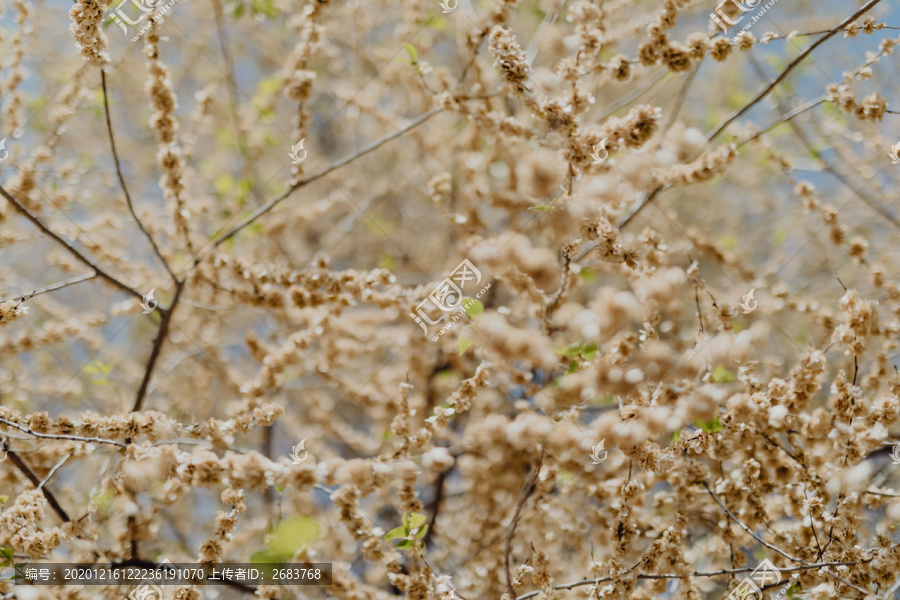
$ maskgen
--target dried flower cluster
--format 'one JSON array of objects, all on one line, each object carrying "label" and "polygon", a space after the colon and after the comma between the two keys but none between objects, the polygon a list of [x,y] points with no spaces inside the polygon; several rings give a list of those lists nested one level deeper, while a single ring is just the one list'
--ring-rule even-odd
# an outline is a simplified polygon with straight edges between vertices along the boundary
[{"label": "dried flower cluster", "polygon": [[[0,33],[0,572],[8,563],[278,563],[294,566],[331,563],[330,582],[304,588],[280,585],[172,586],[164,595],[181,599],[635,600],[725,598],[766,558],[781,571],[766,591],[779,598],[889,600],[900,588],[900,252],[900,219],[893,193],[900,173],[898,87],[890,65],[900,24],[884,2],[771,2],[722,5],[733,26],[723,34],[703,3],[521,0],[374,2],[239,0],[226,3],[78,0],[61,22],[32,0],[12,0]],[[0,578],[0,600],[81,600],[129,597],[129,586],[28,585]]]}]

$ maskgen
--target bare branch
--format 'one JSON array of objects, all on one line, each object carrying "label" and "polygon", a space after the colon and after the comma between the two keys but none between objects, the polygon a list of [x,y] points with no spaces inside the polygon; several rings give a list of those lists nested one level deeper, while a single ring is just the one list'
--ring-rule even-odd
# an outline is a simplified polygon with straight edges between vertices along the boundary
[{"label": "bare branch", "polygon": [[[324,169],[299,181],[281,195],[271,200],[248,216],[245,220],[225,234],[221,236],[212,244],[215,248],[232,237],[290,196],[294,191],[315,181],[367,154],[418,126],[445,109],[437,108],[423,114],[402,128],[375,141],[363,148],[333,163]],[[199,256],[194,262],[199,262]]]},{"label": "bare branch", "polygon": [[36,289],[27,294],[4,300],[0,300],[0,302],[15,301],[23,302],[35,296],[54,291],[85,281],[92,279],[98,276],[96,272],[72,278],[67,280],[41,288]]},{"label": "bare branch", "polygon": [[113,445],[124,448],[126,445],[120,442],[114,440],[102,438],[77,436],[77,435],[39,433],[23,425],[8,420],[4,418],[0,418],[0,423],[7,425],[27,434],[37,438],[59,440],[77,441],[87,443],[93,443]]},{"label": "bare branch", "polygon": [[735,112],[712,133],[708,137],[708,141],[711,141],[720,135],[730,124],[743,115],[764,98],[779,84],[801,63],[819,46],[832,37],[849,24],[876,6],[882,0],[871,0],[828,33],[813,43],[797,57],[751,101],[743,107]]},{"label": "bare branch", "polygon": [[132,412],[137,412],[141,410],[143,402],[153,370],[168,332],[172,316],[177,305],[181,294],[186,284],[186,280],[180,280],[176,285],[176,289],[174,297],[168,310],[163,313],[158,332],[152,348],[141,384],[136,397]]},{"label": "bare branch", "polygon": [[131,197],[129,193],[121,170],[120,163],[116,148],[109,107],[106,80],[106,72],[101,68],[101,81],[106,124],[117,175],[126,199],[127,205],[137,225],[149,241],[155,253],[162,263],[167,271],[173,279],[177,281],[177,278],[162,253],[149,231],[145,227],[136,214]]},{"label": "bare branch", "polygon": [[[787,568],[779,568],[780,573],[792,573],[837,566],[853,566],[865,563],[869,561],[859,561],[857,562],[835,562],[812,564]],[[612,576],[581,580],[553,586],[553,590],[565,590],[588,585],[595,585],[613,580]],[[711,572],[696,572],[690,573],[689,577],[712,577],[753,572],[757,567],[740,567],[742,568],[729,569]],[[637,574],[636,579],[681,579],[685,576],[678,574]],[[526,600],[540,594],[543,590],[538,590],[518,596],[515,600]],[[787,583],[783,581],[772,585],[776,587]]]},{"label": "bare branch", "polygon": [[808,565],[809,563],[801,559],[794,557],[775,546],[767,542],[762,538],[756,535],[749,527],[744,524],[735,516],[712,490],[704,480],[703,485],[711,496],[734,522],[737,524],[756,540],[766,547],[778,553],[792,561]]},{"label": "bare branch", "polygon": [[525,483],[521,492],[519,501],[509,527],[504,554],[504,562],[507,587],[510,598],[515,598],[515,591],[512,582],[510,563],[511,556],[512,544],[518,524],[521,518],[522,511],[526,502],[535,490],[537,481],[543,460],[544,453],[543,449],[538,459]]},{"label": "bare branch", "polygon": [[63,522],[70,522],[71,519],[52,493],[43,484],[41,480],[20,456],[11,450],[9,450],[6,455],[13,463],[32,483],[44,496],[53,510]]},{"label": "bare branch", "polygon": [[79,261],[91,268],[97,276],[101,277],[121,290],[126,292],[143,301],[143,294],[135,289],[127,285],[107,272],[78,250],[70,243],[51,230],[50,228],[34,215],[23,205],[11,195],[0,185],[0,194],[10,202],[16,210],[24,216],[46,234],[62,246]]}]

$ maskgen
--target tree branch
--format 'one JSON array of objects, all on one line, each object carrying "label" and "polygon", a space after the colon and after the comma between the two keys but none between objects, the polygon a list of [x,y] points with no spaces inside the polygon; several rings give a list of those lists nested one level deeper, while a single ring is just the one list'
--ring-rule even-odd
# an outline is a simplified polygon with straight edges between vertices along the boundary
[{"label": "tree branch", "polygon": [[[869,561],[859,561],[857,562],[836,562],[812,564],[787,568],[778,568],[779,572],[784,573],[799,572],[816,569],[821,569],[834,566],[853,566]],[[552,590],[565,590],[587,585],[595,585],[613,580],[612,576],[581,580],[553,586]],[[753,572],[757,567],[742,567],[740,568],[723,570],[711,572],[692,572],[689,577],[712,577]],[[681,579],[685,576],[678,574],[637,574],[636,579]],[[540,594],[543,590],[538,590],[518,596],[515,600],[526,600]],[[782,585],[786,582],[778,582],[775,586]]]},{"label": "tree branch", "polygon": [[129,193],[121,170],[120,163],[116,148],[108,101],[108,96],[105,71],[101,67],[101,82],[103,94],[103,100],[106,124],[116,171],[120,184],[124,193],[129,210],[136,223],[145,236],[149,241],[155,253],[162,263],[172,279],[177,281],[177,278],[167,262],[149,231],[144,226],[136,214],[131,197]]},{"label": "tree branch", "polygon": [[173,314],[186,283],[186,278],[177,282],[175,294],[172,302],[168,310],[163,313],[157,336],[154,342],[141,384],[136,397],[132,412],[137,412],[141,410],[143,402],[153,370],[168,332],[171,320]]},{"label": "tree branch", "polygon": [[706,482],[701,482],[710,495],[715,501],[726,513],[730,518],[759,543],[785,557],[792,561],[801,563],[805,565],[811,564],[804,560],[794,557],[756,535],[749,527],[744,524],[735,516],[712,490]]},{"label": "tree branch", "polygon": [[4,300],[0,300],[0,302],[15,301],[23,302],[37,295],[55,291],[62,288],[95,278],[99,275],[95,272],[89,274],[76,277],[54,284],[42,288],[34,289],[31,293],[16,297]]},{"label": "tree branch", "polygon": [[20,456],[11,450],[7,450],[7,456],[13,463],[32,483],[44,496],[51,507],[63,522],[70,522],[71,519],[52,493],[43,484],[41,480]]},{"label": "tree branch", "polygon": [[61,434],[49,434],[36,432],[29,428],[4,418],[0,418],[0,423],[7,425],[27,434],[38,438],[60,440],[77,441],[87,443],[93,443],[113,445],[125,448],[125,444],[110,439]]},{"label": "tree branch", "polygon": [[[286,199],[295,191],[327,175],[331,172],[350,163],[358,158],[375,150],[423,123],[444,110],[443,108],[437,108],[423,114],[402,128],[375,141],[363,148],[333,163],[317,173],[306,177],[295,184],[281,195],[271,200],[248,216],[245,220],[225,234],[216,239],[212,247],[216,247],[232,237],[257,219],[271,210],[281,202]],[[195,260],[195,264],[200,261],[199,256]]]},{"label": "tree branch", "polygon": [[107,272],[78,250],[70,243],[51,230],[51,229],[35,216],[1,186],[0,187],[0,194],[10,202],[16,210],[24,216],[43,232],[65,248],[71,254],[79,261],[91,268],[97,276],[101,277],[121,290],[143,300],[143,294],[119,280]]},{"label": "tree branch", "polygon": [[511,556],[512,544],[518,524],[521,518],[521,514],[525,504],[534,491],[536,482],[540,471],[544,454],[543,449],[538,459],[524,485],[510,525],[505,547],[504,556],[504,562],[507,587],[510,598],[515,598],[516,594],[512,582],[510,563]]},{"label": "tree branch", "polygon": [[819,46],[835,35],[842,29],[878,4],[882,0],[871,0],[852,15],[848,17],[831,31],[813,43],[795,59],[752,100],[748,104],[736,111],[712,133],[708,136],[707,141],[711,141],[720,135],[730,124],[743,115],[764,98],[779,84],[784,80],[791,71],[795,68]]}]

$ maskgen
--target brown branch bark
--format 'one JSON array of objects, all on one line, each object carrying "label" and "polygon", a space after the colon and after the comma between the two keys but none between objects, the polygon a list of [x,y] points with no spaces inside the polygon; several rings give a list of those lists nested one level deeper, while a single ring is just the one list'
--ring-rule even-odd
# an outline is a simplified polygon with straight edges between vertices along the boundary
[{"label": "brown branch bark", "polygon": [[178,303],[181,294],[186,284],[186,280],[180,280],[176,285],[176,289],[174,297],[169,309],[163,313],[157,336],[154,342],[141,384],[136,397],[132,412],[137,412],[142,409],[143,401],[156,363],[168,332],[172,316]]},{"label": "brown branch bark", "polygon": [[108,96],[105,71],[101,68],[101,82],[103,94],[103,100],[106,124],[116,171],[118,178],[126,199],[127,205],[131,214],[139,228],[149,241],[155,253],[162,263],[172,279],[177,281],[177,278],[162,253],[149,231],[145,227],[136,214],[130,194],[128,190],[122,173],[115,143],[115,139],[112,126],[108,100]]},{"label": "brown branch bark", "polygon": [[[849,24],[878,4],[882,0],[870,0],[864,6],[833,29],[824,36],[812,44],[793,61],[752,100],[746,105],[734,113],[721,125],[707,137],[707,141],[712,141],[721,134],[728,125],[748,111],[765,97],[786,78],[789,73],[795,68],[820,45],[842,30]],[[648,193],[635,209],[618,224],[619,229],[623,228],[648,204],[653,201],[658,194],[670,186],[661,185]]]},{"label": "brown branch bark", "polygon": [[6,455],[12,462],[31,482],[34,486],[42,492],[48,503],[60,519],[64,522],[70,522],[71,518],[62,507],[52,492],[48,490],[47,486],[42,484],[42,480],[38,477],[30,467],[16,452],[9,450]]},{"label": "brown branch bark", "polygon": [[507,587],[510,599],[516,597],[515,590],[512,584],[512,580],[510,564],[512,547],[512,543],[515,535],[516,529],[521,518],[522,511],[529,497],[533,494],[542,463],[544,454],[543,449],[538,459],[527,479],[523,488],[511,522],[507,536],[504,554],[504,563]]},{"label": "brown branch bark", "polygon": [[143,301],[143,294],[111,275],[78,250],[69,242],[54,232],[37,217],[29,211],[4,188],[0,185],[0,194],[20,213],[47,235],[62,246],[79,261],[92,269],[95,274],[121,290]]},{"label": "brown branch bark", "polygon": [[866,4],[821,38],[813,43],[790,63],[785,69],[762,90],[758,93],[756,97],[743,107],[735,112],[707,138],[710,142],[723,132],[727,126],[747,112],[770,93],[779,84],[784,80],[791,71],[795,68],[819,46],[835,35],[850,23],[854,21],[877,5],[882,0],[870,0]]},{"label": "brown branch bark", "polygon": [[[216,239],[212,247],[216,247],[228,240],[257,219],[271,210],[298,189],[307,185],[327,175],[331,172],[350,163],[358,158],[375,150],[423,123],[438,113],[443,112],[443,108],[437,108],[423,114],[404,127],[373,142],[367,146],[333,163],[317,173],[306,177],[298,182],[281,195],[271,200],[248,216],[245,220],[225,234]],[[200,261],[199,255],[195,259],[195,264]]]},{"label": "brown branch bark", "polygon": [[54,291],[92,279],[97,277],[97,272],[71,278],[61,282],[40,288],[34,290],[28,294],[23,295],[4,300],[0,300],[0,302],[13,301],[18,301],[23,302],[37,295]]}]

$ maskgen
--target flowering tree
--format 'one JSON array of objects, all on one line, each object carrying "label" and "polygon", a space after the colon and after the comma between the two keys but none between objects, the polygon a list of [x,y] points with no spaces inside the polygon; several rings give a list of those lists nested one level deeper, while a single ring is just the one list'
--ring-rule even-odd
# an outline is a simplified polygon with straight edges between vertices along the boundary
[{"label": "flowering tree", "polygon": [[[899,24],[887,3],[727,0],[715,6],[682,0],[653,3],[612,0],[417,0],[412,3],[262,0],[35,3],[2,4],[0,102],[0,565],[200,563],[331,564],[330,578],[309,587],[244,583],[166,586],[167,597],[379,599],[678,598],[892,598],[900,585],[897,541],[900,420],[898,233],[891,183],[900,160],[892,133],[897,74],[890,63]],[[142,597],[126,585],[38,585],[20,580],[0,583],[0,600]]]}]

